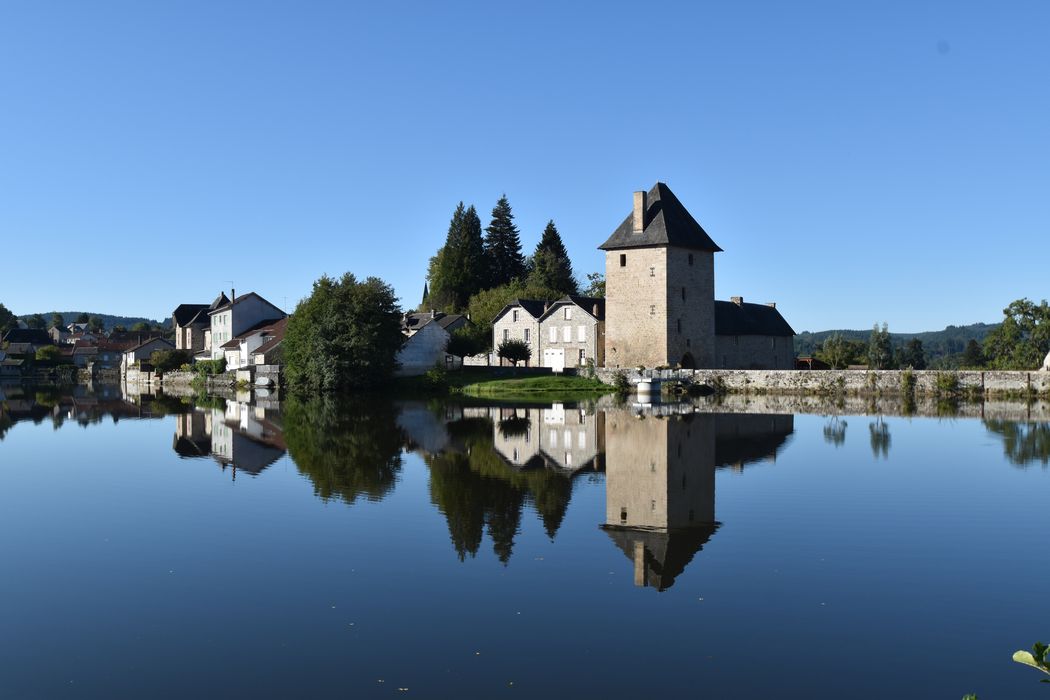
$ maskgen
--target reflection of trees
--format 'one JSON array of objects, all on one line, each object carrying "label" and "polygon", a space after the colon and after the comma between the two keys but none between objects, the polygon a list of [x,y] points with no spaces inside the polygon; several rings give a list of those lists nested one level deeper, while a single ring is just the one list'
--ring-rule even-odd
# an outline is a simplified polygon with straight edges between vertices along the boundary
[{"label": "reflection of trees", "polygon": [[824,426],[823,430],[824,440],[828,443],[838,447],[844,444],[845,440],[847,425],[847,421],[840,416],[833,416]]},{"label": "reflection of trees", "polygon": [[300,471],[312,481],[316,494],[324,499],[339,498],[350,504],[361,494],[370,500],[381,500],[392,488],[402,465],[401,450],[403,439],[396,422],[396,411],[392,404],[374,400],[352,399],[313,398],[308,400],[289,399],[283,407],[284,437],[289,453]]},{"label": "reflection of trees", "polygon": [[875,422],[869,424],[870,439],[873,456],[877,459],[880,457],[887,458],[891,442],[891,439],[888,426],[880,415]]},{"label": "reflection of trees", "polygon": [[430,469],[430,499],[445,514],[454,546],[461,560],[476,555],[486,528],[493,543],[493,549],[501,562],[507,563],[512,553],[514,539],[519,530],[523,505],[531,503],[541,518],[548,536],[554,537],[567,511],[572,485],[568,476],[543,468],[520,471],[509,466],[493,447],[492,424],[485,420],[466,420],[448,424],[449,435],[461,450],[428,455],[424,458]]},{"label": "reflection of trees", "polygon": [[1050,465],[1050,423],[1042,422],[1025,423],[998,419],[991,419],[984,422],[987,429],[1001,437],[1003,441],[1004,453],[1008,460],[1014,465],[1023,466],[1038,461],[1044,466]]}]

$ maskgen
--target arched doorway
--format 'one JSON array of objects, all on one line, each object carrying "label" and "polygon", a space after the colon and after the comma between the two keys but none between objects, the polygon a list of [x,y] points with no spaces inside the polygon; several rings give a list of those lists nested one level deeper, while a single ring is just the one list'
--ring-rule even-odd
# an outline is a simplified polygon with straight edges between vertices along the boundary
[{"label": "arched doorway", "polygon": [[696,369],[696,364],[691,352],[687,352],[682,358],[679,366],[683,369]]}]

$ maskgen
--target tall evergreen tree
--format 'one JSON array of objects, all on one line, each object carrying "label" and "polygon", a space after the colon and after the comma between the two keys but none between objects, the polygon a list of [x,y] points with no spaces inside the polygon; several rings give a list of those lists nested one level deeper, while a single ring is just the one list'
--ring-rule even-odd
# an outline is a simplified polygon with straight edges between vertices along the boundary
[{"label": "tall evergreen tree", "polygon": [[498,201],[492,212],[492,220],[486,231],[484,246],[489,272],[485,288],[497,287],[525,276],[526,269],[524,256],[521,251],[519,232],[514,223],[512,210],[505,193]]},{"label": "tall evergreen tree", "polygon": [[465,308],[470,296],[483,288],[486,275],[486,267],[480,220],[474,207],[466,208],[461,201],[451,219],[445,244],[431,260],[429,269],[431,306],[456,311]]},{"label": "tall evergreen tree", "polygon": [[567,295],[578,293],[578,287],[574,276],[570,259],[554,222],[549,220],[530,262],[529,285],[551,289]]}]

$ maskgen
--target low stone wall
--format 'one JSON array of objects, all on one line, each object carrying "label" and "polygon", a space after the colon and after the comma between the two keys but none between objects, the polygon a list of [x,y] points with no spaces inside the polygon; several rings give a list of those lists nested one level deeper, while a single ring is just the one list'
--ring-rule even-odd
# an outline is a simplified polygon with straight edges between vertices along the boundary
[{"label": "low stone wall", "polygon": [[[794,395],[823,394],[868,395],[897,395],[903,393],[903,377],[907,371],[893,370],[859,371],[855,370],[651,370],[600,368],[595,371],[601,381],[612,385],[618,372],[625,371],[629,382],[635,384],[643,379],[677,380],[718,387],[732,393],[766,393]],[[958,391],[993,395],[1037,393],[1050,394],[1050,372],[981,371],[943,371],[923,370],[910,372],[915,381],[914,392],[918,395],[933,395],[939,392],[938,382],[957,383]]]}]

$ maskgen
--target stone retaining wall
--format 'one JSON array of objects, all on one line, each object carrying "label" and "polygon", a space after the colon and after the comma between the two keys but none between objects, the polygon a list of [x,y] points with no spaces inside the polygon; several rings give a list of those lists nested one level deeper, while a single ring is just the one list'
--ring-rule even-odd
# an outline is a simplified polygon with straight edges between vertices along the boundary
[{"label": "stone retaining wall", "polygon": [[[804,395],[808,394],[887,395],[901,394],[903,377],[907,371],[893,370],[861,371],[853,370],[644,370],[626,370],[629,383],[634,384],[643,379],[679,380],[715,387],[721,386],[725,391],[733,393],[764,393]],[[914,390],[917,395],[938,394],[938,382],[956,380],[960,392],[975,392],[990,395],[1037,393],[1050,394],[1050,372],[980,371],[944,371],[922,370],[912,372],[915,382]],[[623,370],[600,368],[596,370],[599,380],[609,384],[614,383],[616,374]]]}]

